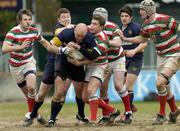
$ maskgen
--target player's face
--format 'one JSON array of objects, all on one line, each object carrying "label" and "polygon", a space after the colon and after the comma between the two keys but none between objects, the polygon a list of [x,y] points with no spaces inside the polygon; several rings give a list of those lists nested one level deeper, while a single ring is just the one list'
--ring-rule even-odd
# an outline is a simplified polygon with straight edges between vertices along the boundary
[{"label": "player's face", "polygon": [[59,23],[65,26],[69,25],[70,23],[71,25],[71,17],[69,13],[62,13],[59,17],[58,19]]},{"label": "player's face", "polygon": [[103,26],[101,26],[98,20],[92,19],[90,27],[90,32],[94,34],[99,33],[103,28]]},{"label": "player's face", "polygon": [[148,16],[146,11],[145,10],[140,8],[139,14],[140,12],[141,17],[143,20],[147,19]]},{"label": "player's face", "polygon": [[126,26],[131,22],[132,18],[128,13],[122,12],[120,16],[121,23]]},{"label": "player's face", "polygon": [[23,31],[24,30],[28,30],[30,25],[31,25],[32,21],[32,17],[24,14],[22,16],[22,20],[20,21],[20,25]]},{"label": "player's face", "polygon": [[76,42],[78,43],[82,42],[85,37],[87,32],[83,32],[78,30],[75,28],[75,33],[74,31]]}]

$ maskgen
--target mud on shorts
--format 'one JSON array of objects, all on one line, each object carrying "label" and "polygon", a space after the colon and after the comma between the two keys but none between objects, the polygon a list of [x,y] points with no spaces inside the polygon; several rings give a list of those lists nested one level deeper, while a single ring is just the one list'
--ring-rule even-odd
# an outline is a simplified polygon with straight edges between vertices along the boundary
[{"label": "mud on shorts", "polygon": [[118,71],[126,71],[125,64],[125,56],[124,56],[122,57],[121,57],[118,59],[114,61],[108,63],[109,72],[112,73]]},{"label": "mud on shorts", "polygon": [[34,58],[32,60],[25,64],[21,66],[17,67],[11,66],[10,64],[9,68],[10,66],[10,71],[13,78],[16,82],[17,84],[19,83],[23,83],[21,82],[25,81],[25,77],[29,74],[31,73],[35,74],[36,72],[36,62]]},{"label": "mud on shorts", "polygon": [[87,66],[86,69],[85,73],[86,71],[85,81],[88,82],[89,82],[91,77],[94,77],[100,80],[102,84],[103,80],[104,82],[105,76],[105,69],[107,68],[107,64],[103,65],[93,66]]},{"label": "mud on shorts", "polygon": [[168,68],[172,70],[176,73],[177,70],[180,69],[180,56],[168,56],[164,57],[157,55],[157,70],[158,74],[161,73],[164,68]]}]

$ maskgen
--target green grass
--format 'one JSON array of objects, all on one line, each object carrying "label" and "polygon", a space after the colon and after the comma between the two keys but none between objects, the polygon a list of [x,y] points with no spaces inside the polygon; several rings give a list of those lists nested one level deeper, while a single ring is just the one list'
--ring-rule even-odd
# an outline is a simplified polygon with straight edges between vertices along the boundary
[{"label": "green grass", "polygon": [[[22,128],[20,121],[22,122],[23,118],[24,120],[24,115],[27,111],[26,103],[21,101],[19,102],[6,102],[0,103],[0,130],[11,130],[15,131],[24,130],[46,130],[46,128],[39,126],[36,124],[30,127],[26,128]],[[171,128],[176,131],[176,129],[179,131],[177,128],[177,124],[169,126],[168,124],[164,124],[166,125],[162,127],[164,128],[159,128],[160,126],[153,127],[151,124],[155,116],[159,109],[159,105],[158,102],[134,102],[138,109],[138,112],[134,114],[134,118],[133,122],[130,126],[125,125],[123,129],[124,131],[139,130],[146,131],[144,130],[152,131],[150,130],[157,131],[167,131],[165,130]],[[58,116],[58,127],[56,128],[52,128],[52,130],[59,130],[59,127],[64,130],[74,130],[74,128],[76,128],[81,131],[87,130],[94,129],[94,127],[80,126],[68,126],[68,124],[70,125],[76,121],[75,116],[77,112],[77,108],[75,103],[65,103],[63,108]],[[50,114],[50,104],[51,103],[48,102],[44,103],[40,110],[41,114],[46,118],[48,119]],[[122,114],[124,112],[124,108],[122,103],[121,102],[117,103],[118,102],[110,104],[117,108],[121,111]],[[102,130],[112,130],[114,131],[119,129],[119,126],[112,126],[108,127],[103,127],[105,129]],[[85,108],[85,113],[86,113],[88,117],[89,114],[89,107],[87,104]],[[166,110],[168,116],[169,110],[168,105]],[[101,113],[100,109],[98,115],[100,118]],[[102,127],[97,127],[97,131],[101,129]],[[176,104],[180,105],[180,101]],[[178,119],[178,123],[180,123],[179,121]],[[142,124],[144,123],[145,125]]]}]

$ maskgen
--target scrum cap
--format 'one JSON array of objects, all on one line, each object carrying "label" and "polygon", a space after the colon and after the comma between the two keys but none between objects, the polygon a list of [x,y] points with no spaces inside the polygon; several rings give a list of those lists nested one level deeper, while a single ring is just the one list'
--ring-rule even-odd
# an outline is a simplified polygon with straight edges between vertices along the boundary
[{"label": "scrum cap", "polygon": [[102,16],[107,22],[108,18],[108,13],[106,9],[102,7],[98,7],[100,8],[96,8],[93,12],[93,15],[97,14],[98,15]]},{"label": "scrum cap", "polygon": [[143,0],[140,4],[140,9],[144,9],[147,13],[148,16],[150,16],[155,13],[156,13],[156,5],[154,1],[152,0]]}]

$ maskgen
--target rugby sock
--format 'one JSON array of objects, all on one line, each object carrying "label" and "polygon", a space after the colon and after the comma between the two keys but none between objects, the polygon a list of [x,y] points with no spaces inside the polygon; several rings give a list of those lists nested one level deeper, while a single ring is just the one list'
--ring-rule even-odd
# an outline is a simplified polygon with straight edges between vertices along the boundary
[{"label": "rugby sock", "polygon": [[51,104],[51,113],[50,120],[53,120],[55,123],[56,119],[56,118],[62,107],[64,103],[63,101],[59,102],[54,102],[52,99]]},{"label": "rugby sock", "polygon": [[130,100],[129,97],[128,92],[126,88],[126,86],[123,86],[119,92],[118,90],[118,93],[121,98],[125,108],[126,113],[127,112],[131,112]]},{"label": "rugby sock", "polygon": [[[109,103],[109,99],[107,95],[106,97],[101,97],[101,98],[104,102],[108,104]],[[102,109],[102,115],[104,116],[108,115],[108,112],[106,110]]]},{"label": "rugby sock", "polygon": [[160,109],[159,114],[164,115],[165,115],[165,108],[167,100],[167,92],[166,88],[159,88],[158,91],[159,101],[160,105]]},{"label": "rugby sock", "polygon": [[175,102],[174,95],[172,97],[168,98],[167,97],[167,101],[171,110],[171,112],[175,112],[177,110],[177,106]]},{"label": "rugby sock", "polygon": [[78,113],[80,117],[84,118],[85,117],[84,112],[85,103],[84,103],[82,99],[81,99],[76,96],[76,101],[78,109]]},{"label": "rugby sock", "polygon": [[97,118],[97,113],[98,109],[99,101],[97,96],[91,96],[93,97],[89,97],[89,103],[91,115],[90,117],[91,121],[92,121],[96,122]]},{"label": "rugby sock", "polygon": [[41,102],[35,102],[33,109],[30,115],[30,118],[35,118],[37,115],[39,109],[43,103],[43,101]]},{"label": "rugby sock", "polygon": [[132,91],[128,91],[130,103],[131,107],[133,102],[134,96],[134,92]]},{"label": "rugby sock", "polygon": [[99,100],[99,106],[104,112],[103,116],[110,115],[108,114],[112,112],[116,109],[105,102],[101,99],[99,97],[98,102]]},{"label": "rugby sock", "polygon": [[106,97],[100,97],[102,100],[108,104],[109,103],[109,99],[108,96],[104,96]]},{"label": "rugby sock", "polygon": [[36,94],[31,95],[31,94],[28,93],[27,101],[28,107],[28,111],[31,112],[32,112],[35,101],[35,96]]}]

